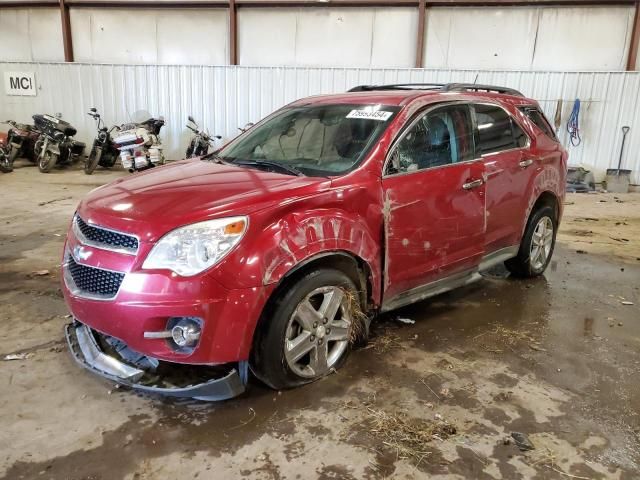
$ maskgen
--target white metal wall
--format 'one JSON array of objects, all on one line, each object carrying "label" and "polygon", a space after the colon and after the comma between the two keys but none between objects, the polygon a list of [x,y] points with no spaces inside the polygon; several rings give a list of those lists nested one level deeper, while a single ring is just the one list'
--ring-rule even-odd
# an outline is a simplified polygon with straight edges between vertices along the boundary
[{"label": "white metal wall", "polygon": [[34,71],[39,90],[37,97],[20,97],[0,96],[0,119],[8,118],[27,122],[34,113],[59,113],[79,129],[78,137],[89,144],[95,134],[94,121],[85,114],[91,106],[97,107],[109,124],[127,120],[128,114],[143,108],[155,115],[164,115],[167,123],[162,133],[170,158],[180,158],[188,142],[189,132],[184,126],[187,115],[191,114],[212,132],[229,138],[237,134],[237,127],[257,120],[281,106],[300,97],[314,94],[341,92],[359,84],[410,82],[475,82],[509,86],[520,90],[526,95],[539,100],[549,118],[553,121],[557,100],[563,100],[561,129],[559,134],[563,144],[567,144],[565,125],[576,97],[582,101],[580,125],[583,142],[579,147],[568,146],[572,166],[582,164],[594,168],[598,179],[602,178],[606,169],[616,167],[621,143],[621,126],[631,126],[622,167],[633,170],[632,183],[640,185],[640,72],[559,72],[338,68],[197,66],[141,66],[39,63],[0,63],[0,79],[6,71]]},{"label": "white metal wall", "polygon": [[582,70],[597,70],[608,71],[625,69],[635,10],[633,6],[581,7],[457,7],[428,9],[425,34],[424,65],[430,68],[465,68],[575,71]]}]

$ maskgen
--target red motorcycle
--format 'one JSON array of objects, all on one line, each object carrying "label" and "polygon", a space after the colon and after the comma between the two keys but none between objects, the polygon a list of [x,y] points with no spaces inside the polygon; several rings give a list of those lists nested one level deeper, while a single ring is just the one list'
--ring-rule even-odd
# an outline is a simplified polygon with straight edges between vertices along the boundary
[{"label": "red motorcycle", "polygon": [[12,162],[9,161],[7,142],[7,134],[3,132],[0,132],[0,171],[4,173],[10,173],[13,169]]},{"label": "red motorcycle", "polygon": [[30,161],[35,163],[36,159],[35,145],[39,137],[40,131],[35,126],[16,122],[12,120],[8,120],[3,122],[12,126],[7,133],[7,140],[5,154],[7,155],[12,168],[15,159],[20,158],[26,158]]}]

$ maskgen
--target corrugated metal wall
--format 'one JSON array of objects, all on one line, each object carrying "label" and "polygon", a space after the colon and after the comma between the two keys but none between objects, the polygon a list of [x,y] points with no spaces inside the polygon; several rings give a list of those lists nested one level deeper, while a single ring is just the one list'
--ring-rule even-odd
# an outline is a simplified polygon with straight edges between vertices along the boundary
[{"label": "corrugated metal wall", "polygon": [[170,158],[181,158],[189,138],[189,131],[183,126],[189,113],[212,132],[229,138],[237,134],[237,127],[257,120],[290,101],[312,94],[342,92],[358,84],[416,82],[473,82],[509,86],[520,90],[526,95],[539,100],[549,118],[553,120],[558,99],[563,99],[561,137],[563,144],[568,144],[565,126],[576,97],[582,101],[580,120],[582,143],[579,147],[568,146],[572,166],[582,164],[594,168],[597,178],[601,179],[606,169],[617,166],[622,136],[621,126],[631,126],[623,160],[623,168],[633,169],[632,183],[640,183],[640,72],[551,72],[347,68],[252,67],[230,66],[142,66],[36,63],[0,63],[0,76],[6,72],[35,72],[39,91],[37,97],[0,97],[0,119],[8,118],[27,122],[34,113],[59,113],[78,128],[78,137],[90,144],[95,134],[94,121],[85,114],[91,106],[97,107],[108,123],[122,123],[137,110],[147,110],[154,115],[164,115],[167,122],[162,134]]}]

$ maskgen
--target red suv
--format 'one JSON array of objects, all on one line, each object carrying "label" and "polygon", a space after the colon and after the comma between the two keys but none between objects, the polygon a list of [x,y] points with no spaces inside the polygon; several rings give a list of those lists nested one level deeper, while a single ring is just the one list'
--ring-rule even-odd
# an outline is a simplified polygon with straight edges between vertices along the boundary
[{"label": "red suv", "polygon": [[314,381],[343,364],[355,339],[366,335],[371,317],[478,280],[482,271],[503,262],[514,276],[531,277],[542,274],[551,259],[563,204],[567,156],[536,102],[511,89],[476,84],[358,86],[347,93],[303,98],[273,113],[221,149],[200,159],[186,160],[120,180],[92,191],[79,205],[67,236],[62,267],[64,296],[75,320],[66,329],[69,346],[79,363],[100,375],[141,390],[211,400],[230,398],[244,391],[249,371],[274,389],[286,388]]}]

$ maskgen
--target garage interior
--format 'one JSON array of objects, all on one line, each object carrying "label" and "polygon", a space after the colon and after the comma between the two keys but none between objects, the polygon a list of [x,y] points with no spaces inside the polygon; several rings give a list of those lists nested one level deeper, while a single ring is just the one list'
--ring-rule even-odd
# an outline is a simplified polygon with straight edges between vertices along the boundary
[{"label": "garage interior", "polygon": [[[0,479],[149,479],[164,478],[335,479],[430,478],[463,479],[632,479],[640,477],[640,113],[640,1],[597,0],[237,0],[217,1],[195,0],[0,0],[0,69],[5,89],[0,94],[0,119],[30,124],[34,114],[58,115],[77,129],[76,138],[87,146],[77,162],[44,174],[27,158],[17,158],[11,173],[0,173],[3,207],[0,218]],[[63,330],[71,316],[61,293],[61,260],[67,229],[79,203],[92,189],[133,175],[119,164],[85,175],[83,165],[96,135],[96,120],[86,113],[95,107],[108,126],[129,122],[141,109],[166,122],[160,133],[167,163],[183,159],[193,133],[185,125],[190,115],[213,136],[215,149],[236,137],[245,128],[294,100],[313,95],[345,92],[356,86],[432,82],[498,85],[515,89],[538,102],[567,152],[570,176],[553,259],[542,277],[514,280],[503,267],[492,269],[481,281],[379,316],[372,324],[368,343],[354,350],[343,367],[319,381],[295,389],[274,391],[253,377],[241,397],[213,403],[142,394],[81,371],[69,353]],[[17,77],[32,80],[27,87],[10,82]],[[519,448],[518,437],[530,442],[532,448]]]}]

